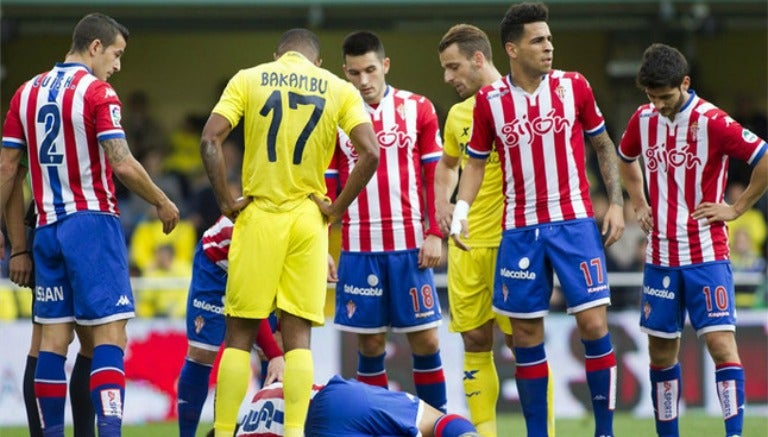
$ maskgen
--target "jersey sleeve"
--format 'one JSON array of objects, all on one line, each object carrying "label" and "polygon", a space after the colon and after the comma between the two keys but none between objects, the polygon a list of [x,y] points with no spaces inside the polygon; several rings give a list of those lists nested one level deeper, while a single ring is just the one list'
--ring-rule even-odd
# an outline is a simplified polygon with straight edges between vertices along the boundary
[{"label": "jersey sleeve", "polygon": [[2,146],[5,147],[20,149],[26,146],[24,131],[19,112],[22,87],[17,90],[12,99],[3,125],[2,142]]},{"label": "jersey sleeve", "polygon": [[589,136],[594,136],[602,133],[605,129],[605,122],[601,112],[596,102],[591,86],[585,77],[578,73],[574,81],[574,91],[576,95],[578,108],[578,116],[585,132]]},{"label": "jersey sleeve", "polygon": [[90,106],[94,108],[94,117],[95,121],[97,138],[100,142],[106,140],[118,138],[126,138],[121,123],[122,113],[122,105],[117,94],[108,82],[100,81],[94,81],[93,85],[88,90],[86,96],[86,107]]},{"label": "jersey sleeve", "polygon": [[622,136],[618,148],[618,154],[621,159],[626,162],[633,162],[641,155],[641,146],[639,124],[639,111],[636,111],[630,119],[625,131]]},{"label": "jersey sleeve", "polygon": [[422,163],[437,162],[442,154],[442,140],[440,135],[438,118],[433,104],[423,96],[419,102],[418,127],[419,134],[418,139],[421,158]]},{"label": "jersey sleeve", "polygon": [[753,167],[768,150],[768,146],[765,141],[749,130],[743,127],[729,116],[722,111],[718,109],[718,115],[710,118],[708,129],[711,138],[711,142],[720,146],[724,154],[737,159],[744,161]]},{"label": "jersey sleeve", "polygon": [[211,112],[221,115],[229,121],[231,127],[237,126],[244,113],[248,94],[247,77],[245,70],[241,70],[232,77],[225,88],[219,100]]},{"label": "jersey sleeve", "polygon": [[495,135],[493,123],[493,117],[490,108],[487,91],[483,88],[477,95],[473,111],[472,132],[470,142],[467,146],[468,155],[473,158],[482,159],[487,159],[491,152]]},{"label": "jersey sleeve", "polygon": [[340,116],[338,124],[341,129],[349,135],[352,130],[359,125],[365,123],[371,123],[370,117],[365,111],[362,98],[358,92],[351,83],[345,82],[341,82],[338,92],[340,101]]}]

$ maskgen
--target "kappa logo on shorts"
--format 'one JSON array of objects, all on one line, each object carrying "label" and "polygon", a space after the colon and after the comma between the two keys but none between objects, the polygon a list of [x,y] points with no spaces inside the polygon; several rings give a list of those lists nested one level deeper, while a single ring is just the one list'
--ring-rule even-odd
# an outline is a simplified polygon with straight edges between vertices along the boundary
[{"label": "kappa logo on shorts", "polygon": [[126,295],[121,295],[117,302],[115,306],[125,306],[130,305],[130,301]]}]

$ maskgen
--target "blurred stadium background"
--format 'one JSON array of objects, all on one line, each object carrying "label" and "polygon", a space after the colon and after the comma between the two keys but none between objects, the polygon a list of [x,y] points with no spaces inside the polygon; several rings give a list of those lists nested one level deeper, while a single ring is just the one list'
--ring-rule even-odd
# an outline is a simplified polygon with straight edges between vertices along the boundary
[{"label": "blurred stadium background", "polygon": [[[97,10],[113,16],[132,31],[121,71],[110,80],[122,98],[124,123],[131,146],[158,183],[172,195],[184,213],[184,224],[169,238],[158,236],[145,206],[124,191],[120,199],[141,317],[130,323],[126,370],[129,380],[125,419],[133,424],[174,419],[175,380],[186,348],[183,316],[192,252],[199,234],[218,214],[196,153],[200,129],[227,79],[236,71],[271,59],[278,36],[290,27],[309,27],[321,37],[323,66],[341,75],[340,41],[350,31],[367,28],[380,34],[392,63],[388,83],[425,95],[433,101],[443,122],[449,108],[459,100],[453,89],[444,84],[437,54],[437,41],[450,26],[464,21],[488,31],[499,71],[509,71],[498,38],[498,24],[510,1],[390,0],[162,0],[2,0],[0,7],[0,121],[17,86],[62,58],[69,48],[72,27],[83,14]],[[768,101],[768,3],[764,0],[657,0],[550,0],[549,5],[555,48],[555,68],[581,71],[590,80],[615,142],[632,112],[646,98],[633,82],[643,49],[654,41],[678,46],[692,63],[692,88],[766,139],[766,108]],[[738,337],[747,374],[749,415],[758,416],[757,429],[768,431],[768,311],[766,307],[766,199],[762,198],[748,220],[731,226],[748,237],[736,273],[740,322]],[[626,420],[649,424],[650,409],[645,338],[637,330],[639,285],[638,234],[626,233],[623,245],[614,250],[610,277],[615,303],[610,312],[612,331],[620,362],[619,408]],[[31,330],[29,320],[30,292],[18,289],[0,276],[0,436],[11,430],[5,426],[22,425],[21,378]],[[556,312],[547,320],[548,348],[556,379],[556,407],[559,418],[580,418],[589,410],[578,341],[572,319]],[[684,404],[691,417],[712,417],[717,424],[718,407],[711,377],[712,363],[692,331],[686,329],[681,356],[685,367]],[[317,380],[334,373],[354,374],[355,339],[326,326],[313,335]],[[442,326],[441,346],[449,382],[451,410],[464,411],[461,383],[461,339]],[[410,389],[408,348],[403,338],[392,335],[388,358],[390,380],[403,388]],[[510,354],[499,343],[496,355],[504,392],[498,408],[505,413],[519,412]],[[234,183],[242,144],[236,132],[229,147]],[[748,180],[748,171],[734,162],[729,182],[734,188]],[[594,179],[596,211],[600,201],[599,177]],[[444,275],[438,272],[438,284],[445,285]],[[441,289],[444,311],[448,301]],[[210,398],[205,414],[211,417]]]}]

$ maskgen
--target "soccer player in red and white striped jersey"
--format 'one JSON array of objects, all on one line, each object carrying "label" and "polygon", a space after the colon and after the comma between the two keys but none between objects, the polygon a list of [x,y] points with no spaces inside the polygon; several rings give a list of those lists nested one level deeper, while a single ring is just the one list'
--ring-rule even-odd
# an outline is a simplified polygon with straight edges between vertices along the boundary
[{"label": "soccer player in red and white striped jersey", "polygon": [[554,271],[559,278],[569,313],[575,315],[586,356],[585,368],[593,406],[596,436],[613,436],[612,422],[615,405],[616,361],[607,326],[606,306],[611,303],[600,233],[593,217],[586,174],[583,134],[587,134],[596,153],[611,204],[605,216],[602,231],[608,246],[620,238],[624,225],[622,213],[623,199],[619,182],[616,153],[588,82],[580,73],[552,70],[553,48],[546,6],[540,3],[523,3],[511,6],[501,24],[502,43],[509,60],[510,74],[481,89],[476,96],[471,140],[467,148],[469,156],[462,175],[450,233],[458,247],[468,248],[460,237],[467,237],[467,213],[482,184],[487,158],[494,147],[498,153],[503,176],[505,207],[501,222],[503,232],[498,254],[493,302],[494,311],[511,319],[516,363],[516,381],[529,435],[547,435],[547,392],[548,372],[544,341],[543,317],[548,313]]},{"label": "soccer player in red and white striped jersey", "polygon": [[[417,394],[434,407],[444,411],[446,400],[445,382],[439,351],[437,328],[442,318],[431,268],[437,265],[441,255],[442,239],[435,213],[434,190],[434,172],[442,151],[438,120],[432,103],[425,97],[389,86],[385,80],[390,62],[378,37],[370,32],[363,31],[348,35],[343,44],[345,74],[360,92],[374,127],[380,148],[378,171],[342,216],[342,250],[339,262],[335,322],[340,329],[357,333],[359,347],[358,380],[387,388],[388,382],[384,363],[387,328],[406,333],[413,353],[414,378]],[[340,133],[337,149],[327,174],[329,193],[332,197],[337,185],[343,186],[358,160],[347,136]],[[429,225],[425,232],[425,218]]]},{"label": "soccer player in red and white striped jersey", "polygon": [[[649,335],[650,373],[657,434],[665,436],[678,436],[678,405],[681,392],[681,368],[677,358],[686,311],[697,334],[704,338],[716,367],[715,380],[724,417],[726,436],[741,436],[744,408],[744,372],[738,353],[735,335],[734,287],[730,264],[726,222],[735,219],[750,208],[768,188],[768,146],[765,141],[741,126],[723,111],[691,91],[687,59],[677,49],[663,44],[653,44],[645,51],[636,82],[646,94],[651,103],[640,106],[630,120],[619,146],[622,163],[620,169],[641,227],[649,234],[641,307],[640,328]],[[742,160],[753,167],[750,183],[740,197],[731,205],[724,202],[729,157]],[[644,175],[638,160],[641,156],[644,162]]]},{"label": "soccer player in red and white striped jersey", "polygon": [[130,152],[120,123],[121,105],[116,93],[106,81],[122,67],[120,59],[125,50],[129,30],[106,15],[95,13],[84,17],[74,29],[71,49],[63,62],[23,84],[14,95],[4,124],[0,165],[0,210],[4,210],[25,148],[28,156],[33,194],[38,216],[33,253],[35,264],[35,321],[42,324],[42,336],[35,376],[35,391],[44,435],[63,436],[66,393],[65,359],[74,324],[92,326],[94,348],[90,383],[92,400],[96,411],[99,435],[120,435],[125,387],[123,351],[126,343],[125,324],[134,314],[124,235],[119,221],[112,177],[113,171],[127,187],[155,206],[166,233],[174,228],[179,218],[178,209],[152,181]]}]

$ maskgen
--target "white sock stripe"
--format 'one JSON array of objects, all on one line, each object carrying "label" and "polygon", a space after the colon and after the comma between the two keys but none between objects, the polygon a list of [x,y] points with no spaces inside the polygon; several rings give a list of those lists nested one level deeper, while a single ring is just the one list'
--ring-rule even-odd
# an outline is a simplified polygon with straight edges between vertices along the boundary
[{"label": "white sock stripe", "polygon": [[66,386],[67,382],[66,379],[62,380],[58,380],[44,379],[35,378],[34,381],[36,383],[55,384],[65,384]]},{"label": "white sock stripe", "polygon": [[585,354],[585,358],[590,359],[595,359],[607,356],[613,353],[614,351],[612,347],[609,351],[603,354],[599,355],[589,355]]},{"label": "white sock stripe", "polygon": [[416,373],[427,373],[439,371],[443,369],[442,365],[437,367],[428,369],[415,369],[414,367],[413,372]]},{"label": "white sock stripe", "polygon": [[92,376],[98,373],[105,371],[115,371],[120,373],[124,375],[125,374],[124,370],[121,369],[116,367],[102,367],[92,371],[90,375]]},{"label": "white sock stripe", "polygon": [[516,365],[522,367],[532,366],[537,365],[544,363],[548,362],[547,361],[546,356],[545,358],[534,362],[526,363],[516,362]]}]

